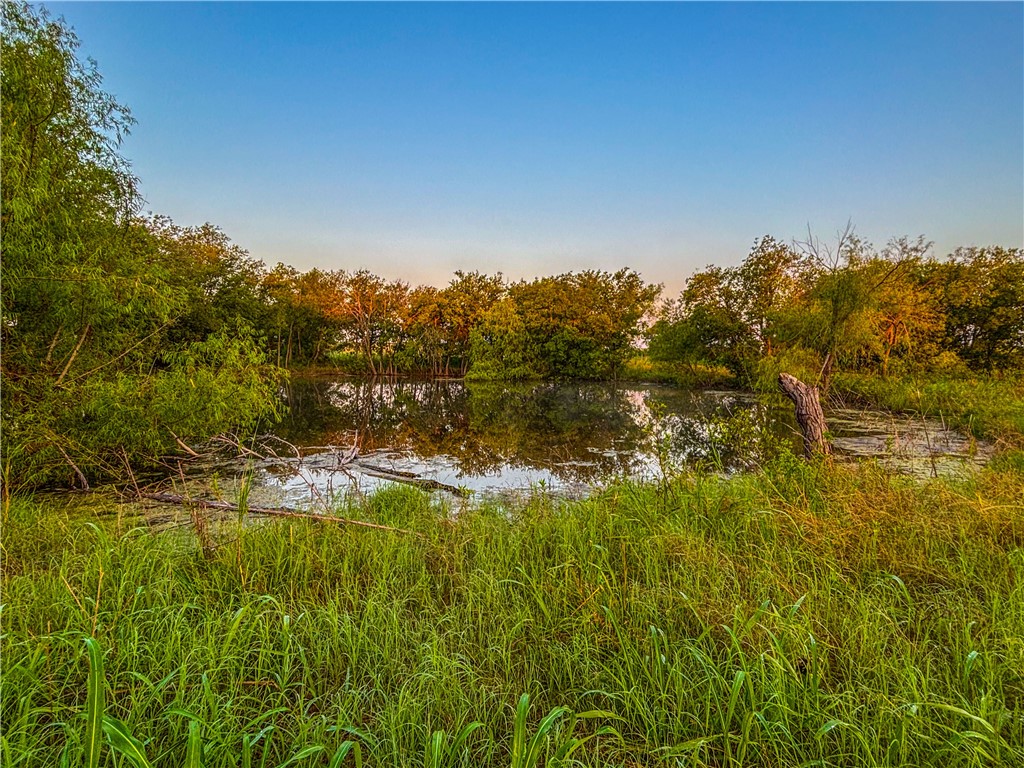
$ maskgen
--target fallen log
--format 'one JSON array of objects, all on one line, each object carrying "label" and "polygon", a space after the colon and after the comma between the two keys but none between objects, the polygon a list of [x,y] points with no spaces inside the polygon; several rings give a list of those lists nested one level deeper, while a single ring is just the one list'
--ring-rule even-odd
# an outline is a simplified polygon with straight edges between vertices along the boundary
[{"label": "fallen log", "polygon": [[790,374],[780,372],[779,385],[784,394],[793,402],[797,421],[802,433],[804,453],[809,458],[815,455],[831,455],[832,448],[826,437],[827,427],[820,401],[817,387],[809,386]]},{"label": "fallen log", "polygon": [[355,466],[362,469],[388,475],[394,475],[400,477],[414,479],[419,478],[419,475],[413,472],[384,467],[366,462],[361,460],[356,460]]},{"label": "fallen log", "polygon": [[445,491],[462,498],[470,496],[469,490],[437,481],[433,479],[419,477],[413,473],[397,470],[390,470],[379,466],[356,461],[351,467],[358,470],[364,474],[394,482],[407,484],[427,490],[438,490]]},{"label": "fallen log", "polygon": [[[363,527],[400,533],[414,535],[422,538],[421,534],[414,531],[373,523],[327,515],[304,512],[289,508],[272,508],[253,506],[246,506],[245,511],[249,514],[267,516],[306,519]],[[140,497],[164,503],[175,504],[187,507],[194,507],[237,512],[241,511],[239,505],[228,502],[220,501],[188,498],[177,494],[165,493],[140,493]]]}]

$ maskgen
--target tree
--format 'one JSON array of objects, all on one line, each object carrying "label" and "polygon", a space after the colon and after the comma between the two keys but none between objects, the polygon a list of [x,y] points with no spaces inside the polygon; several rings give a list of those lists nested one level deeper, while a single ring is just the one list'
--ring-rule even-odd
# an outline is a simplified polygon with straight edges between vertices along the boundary
[{"label": "tree", "polygon": [[799,244],[807,261],[806,288],[780,320],[780,333],[785,338],[817,353],[822,361],[817,383],[823,393],[827,394],[837,362],[854,358],[876,347],[874,305],[877,282],[873,282],[862,267],[872,256],[872,246],[855,235],[852,224],[848,222],[844,229],[837,231],[835,246],[819,241],[809,230],[807,240]]},{"label": "tree", "polygon": [[[190,313],[190,284],[200,267],[196,256],[169,249],[166,234],[134,217],[140,201],[127,161],[119,154],[119,145],[133,122],[128,110],[103,91],[95,64],[83,65],[77,57],[78,39],[64,24],[24,4],[5,2],[2,7],[3,37],[0,155],[0,214],[3,224],[0,270],[0,331],[4,350],[2,404],[5,484],[39,484],[70,477],[85,485],[89,476],[108,474],[176,448],[176,438],[201,439],[226,428],[251,426],[275,413],[275,371],[266,366],[250,330],[239,326],[206,336],[172,338],[172,328]],[[192,398],[203,385],[202,408]]]},{"label": "tree", "polygon": [[348,277],[344,284],[343,303],[343,327],[352,343],[363,356],[372,375],[394,374],[394,354],[403,335],[409,291],[408,285],[401,281],[389,282],[365,270],[361,270]]},{"label": "tree", "polygon": [[668,362],[684,362],[693,365],[700,362],[724,365],[736,374],[743,373],[748,361],[756,354],[759,344],[756,334],[744,316],[744,299],[735,270],[710,266],[689,278],[677,300],[665,303],[658,319],[651,329],[649,350],[653,359]]},{"label": "tree", "polygon": [[934,284],[928,275],[927,264],[932,243],[919,236],[915,241],[905,237],[891,239],[878,258],[870,260],[864,267],[872,284],[876,285],[875,324],[880,350],[882,375],[888,375],[892,358],[897,357],[914,366],[924,365],[939,353],[944,316]]},{"label": "tree", "polygon": [[472,365],[468,375],[470,379],[483,380],[512,381],[537,377],[535,354],[526,326],[512,298],[504,298],[495,303],[481,318],[471,332],[471,349]]},{"label": "tree", "polygon": [[590,270],[537,279],[528,283],[524,281],[509,287],[509,292],[525,327],[539,367],[544,375],[571,378],[598,378],[615,374],[629,355],[635,342],[642,334],[641,320],[648,314],[660,292],[660,286],[647,284],[633,270],[623,269],[615,273]]},{"label": "tree", "polygon": [[404,364],[408,368],[429,371],[431,376],[440,376],[446,373],[447,363],[445,336],[441,326],[440,291],[432,286],[419,286],[409,292],[408,305],[405,324]]},{"label": "tree", "polygon": [[465,375],[470,363],[470,335],[472,330],[503,295],[505,291],[504,279],[500,273],[494,276],[489,276],[476,271],[470,272],[456,271],[454,279],[437,296],[438,327],[441,331],[445,350],[445,373],[449,373],[451,361],[458,360],[458,372]]},{"label": "tree", "polygon": [[791,247],[778,241],[769,235],[765,235],[755,245],[742,264],[730,277],[735,287],[729,299],[738,301],[741,316],[760,346],[760,353],[770,355],[773,347],[772,323],[775,315],[794,299],[799,290],[803,276],[807,269],[806,261]]},{"label": "tree", "polygon": [[986,369],[1024,367],[1024,250],[995,247],[958,248],[948,261],[935,267],[934,271],[946,312],[946,341],[970,367]]},{"label": "tree", "polygon": [[170,279],[183,297],[183,310],[169,331],[169,339],[174,342],[200,341],[241,321],[253,329],[265,328],[269,320],[270,308],[262,290],[266,270],[263,263],[250,257],[245,250],[233,242],[221,229],[210,223],[195,227],[180,227],[164,216],[151,216],[142,223],[155,237],[161,260],[166,266]]},{"label": "tree", "polygon": [[2,5],[3,46],[0,152],[0,216],[3,226],[3,277],[2,288],[4,364],[8,372],[32,370],[39,360],[63,360],[69,372],[88,340],[100,327],[116,325],[126,298],[152,301],[154,311],[167,317],[175,302],[159,289],[142,296],[133,296],[130,284],[135,273],[132,251],[139,247],[140,233],[126,226],[139,201],[134,178],[117,149],[133,122],[128,110],[99,88],[100,78],[94,64],[86,67],[75,56],[79,43],[72,30],[23,4],[6,2]]}]

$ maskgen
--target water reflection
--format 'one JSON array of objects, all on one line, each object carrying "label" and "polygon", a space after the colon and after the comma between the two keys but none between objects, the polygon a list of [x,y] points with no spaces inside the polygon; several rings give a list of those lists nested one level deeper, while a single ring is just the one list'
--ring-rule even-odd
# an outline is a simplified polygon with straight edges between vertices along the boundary
[{"label": "water reflection", "polygon": [[[426,382],[316,378],[294,380],[285,392],[290,412],[274,432],[289,442],[302,447],[323,446],[322,460],[306,460],[303,474],[276,479],[289,498],[320,493],[315,487],[373,489],[386,481],[354,470],[341,475],[332,469],[333,455],[328,448],[358,445],[359,455],[385,467],[475,491],[498,491],[542,486],[571,493],[616,476],[655,476],[666,468],[700,464],[726,471],[748,468],[782,446],[801,450],[791,410],[780,401],[770,405],[742,392],[688,391],[659,386],[588,383],[477,384],[451,380]],[[911,429],[908,421],[836,412],[833,427],[837,447],[852,454],[868,454],[899,458],[892,436],[922,433],[948,448],[956,433],[942,433],[922,423]],[[934,455],[946,449],[928,444],[930,467],[936,467]]]},{"label": "water reflection", "polygon": [[687,392],[661,387],[618,386],[598,383],[538,383],[519,385],[467,384],[460,381],[423,382],[299,380],[292,384],[287,395],[291,413],[275,432],[296,445],[346,445],[357,439],[360,454],[411,454],[424,459],[442,457],[455,468],[457,477],[492,476],[515,468],[545,470],[567,483],[591,483],[608,476],[635,474],[651,464],[651,437],[656,428],[673,432],[673,459],[682,461],[730,453],[728,446],[714,445],[717,433],[707,428],[710,421],[736,412],[760,408],[755,400],[718,392]]}]

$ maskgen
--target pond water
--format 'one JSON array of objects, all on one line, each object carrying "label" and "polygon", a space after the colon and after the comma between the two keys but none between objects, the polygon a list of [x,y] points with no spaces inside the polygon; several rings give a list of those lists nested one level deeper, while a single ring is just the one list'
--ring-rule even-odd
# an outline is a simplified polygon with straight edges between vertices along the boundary
[{"label": "pond water", "polygon": [[[569,495],[581,495],[602,481],[623,476],[650,478],[683,466],[703,466],[711,471],[730,472],[750,467],[783,444],[801,450],[793,412],[786,400],[725,391],[690,391],[652,384],[582,383],[474,384],[458,380],[426,381],[333,379],[320,377],[293,380],[286,390],[287,415],[262,444],[283,458],[254,464],[260,496],[280,503],[318,505],[339,494],[371,491],[394,480],[430,483],[472,494],[512,494],[541,488]],[[837,453],[848,458],[876,457],[898,470],[930,475],[969,471],[987,460],[991,449],[928,420],[835,408],[826,413]]]}]

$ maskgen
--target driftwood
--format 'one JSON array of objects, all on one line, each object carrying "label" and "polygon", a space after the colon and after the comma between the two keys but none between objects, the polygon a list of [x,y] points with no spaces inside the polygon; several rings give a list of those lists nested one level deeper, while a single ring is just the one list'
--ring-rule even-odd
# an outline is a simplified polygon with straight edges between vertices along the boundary
[{"label": "driftwood", "polygon": [[[289,508],[270,508],[254,506],[246,506],[246,512],[255,515],[307,519],[369,528],[419,536],[416,532],[379,524],[326,515],[303,512]],[[197,499],[191,499],[177,494],[165,493],[140,493],[140,497],[165,503],[176,504],[188,507],[238,512],[240,509],[238,505],[229,502]]]},{"label": "driftwood", "polygon": [[389,469],[360,461],[355,461],[352,466],[357,468],[364,474],[394,482],[408,484],[426,490],[442,490],[463,498],[469,497],[470,493],[467,489],[439,482],[433,479],[420,477],[410,472]]},{"label": "driftwood", "polygon": [[797,421],[801,430],[805,455],[809,458],[815,455],[831,455],[832,448],[826,437],[827,427],[820,401],[817,387],[809,386],[790,374],[782,373],[779,376],[779,385],[785,395],[793,402]]}]

